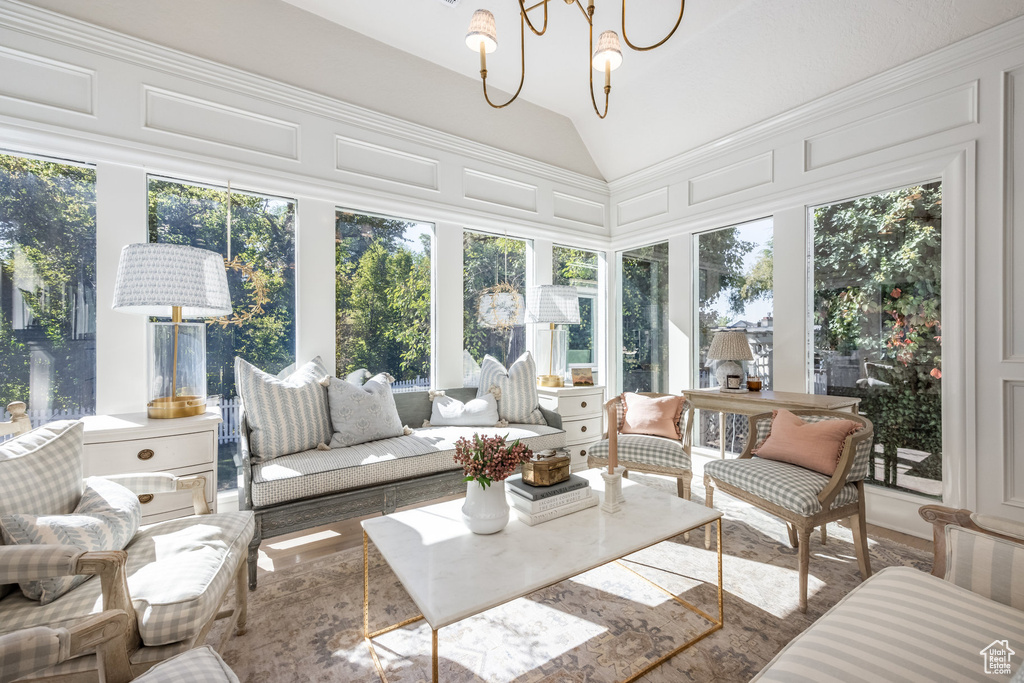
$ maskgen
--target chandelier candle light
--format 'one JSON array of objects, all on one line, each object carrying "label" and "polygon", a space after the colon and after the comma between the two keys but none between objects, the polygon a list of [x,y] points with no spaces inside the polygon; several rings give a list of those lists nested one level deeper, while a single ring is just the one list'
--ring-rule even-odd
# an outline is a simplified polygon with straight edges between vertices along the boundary
[{"label": "chandelier candle light", "polygon": [[182,245],[155,243],[141,243],[124,246],[120,256],[112,308],[119,311],[157,317],[171,317],[171,322],[149,322],[147,328],[147,411],[150,418],[176,418],[203,414],[206,409],[206,323],[183,323],[184,318],[204,318],[231,315],[232,309],[224,259],[215,252]]},{"label": "chandelier candle light", "polygon": [[548,349],[548,374],[538,376],[538,385],[545,387],[563,387],[567,366],[568,335],[566,329],[558,329],[555,325],[579,324],[581,321],[577,287],[561,285],[542,285],[529,288],[527,292],[526,311],[526,319],[528,323],[549,324],[548,330],[539,329],[537,349],[539,360],[543,360],[541,354],[546,340]]},{"label": "chandelier candle light", "polygon": [[[483,9],[477,10],[472,17],[466,37],[466,43],[469,48],[480,55],[480,71],[485,99],[491,107],[500,108],[507,106],[519,96],[525,79],[525,30],[527,25],[534,34],[541,36],[546,33],[548,26],[548,0],[543,0],[527,7],[523,0],[518,0],[521,20],[521,79],[517,90],[508,101],[502,104],[496,104],[490,100],[487,90],[487,78],[486,55],[496,50],[498,45],[495,19],[491,12]],[[588,52],[593,69],[604,73],[605,79],[604,87],[605,99],[603,114],[598,106],[593,87],[593,71],[590,72],[590,90],[594,112],[603,120],[607,115],[611,85],[611,72],[620,66],[623,60],[618,33],[610,30],[602,32],[599,37],[597,48],[594,49],[593,37],[595,4],[592,0],[585,7],[580,0],[564,0],[567,5],[576,5],[588,23],[590,40]],[[622,23],[622,38],[631,49],[638,51],[647,51],[658,47],[670,39],[680,25],[685,6],[685,0],[681,0],[679,16],[673,28],[661,41],[647,46],[637,46],[629,40],[626,30],[626,8],[623,0]],[[534,25],[528,12],[543,7],[543,26],[538,30]]]},{"label": "chandelier candle light", "polygon": [[748,391],[746,384],[746,374],[739,361],[749,361],[753,359],[745,330],[739,329],[729,329],[715,332],[712,342],[706,357],[708,361],[721,361],[716,369],[715,374],[721,392],[736,393],[744,393]]}]

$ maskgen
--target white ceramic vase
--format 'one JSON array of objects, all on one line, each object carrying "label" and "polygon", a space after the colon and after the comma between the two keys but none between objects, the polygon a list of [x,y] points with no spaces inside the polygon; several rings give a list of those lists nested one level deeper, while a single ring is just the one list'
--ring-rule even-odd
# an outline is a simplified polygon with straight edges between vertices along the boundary
[{"label": "white ceramic vase", "polygon": [[472,532],[478,534],[492,534],[500,531],[505,528],[509,520],[510,508],[506,498],[504,481],[493,482],[485,490],[477,480],[467,482],[467,495],[462,510],[463,521]]}]

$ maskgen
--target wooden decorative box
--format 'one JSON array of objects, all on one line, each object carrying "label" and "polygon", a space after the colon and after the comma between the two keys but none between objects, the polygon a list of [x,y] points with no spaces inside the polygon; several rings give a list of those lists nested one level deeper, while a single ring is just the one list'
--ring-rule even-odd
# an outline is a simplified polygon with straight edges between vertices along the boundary
[{"label": "wooden decorative box", "polygon": [[550,486],[567,480],[570,475],[570,456],[561,451],[541,451],[536,454],[534,459],[523,464],[522,469],[522,480],[528,484],[535,486]]}]

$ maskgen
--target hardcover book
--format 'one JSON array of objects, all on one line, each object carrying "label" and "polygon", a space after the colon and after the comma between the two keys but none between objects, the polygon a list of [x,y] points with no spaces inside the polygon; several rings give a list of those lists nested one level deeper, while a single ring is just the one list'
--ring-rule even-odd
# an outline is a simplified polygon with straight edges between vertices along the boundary
[{"label": "hardcover book", "polygon": [[587,480],[573,473],[566,481],[553,485],[541,487],[533,486],[524,482],[520,473],[511,476],[506,480],[509,490],[529,500],[539,500],[589,486]]},{"label": "hardcover book", "polygon": [[533,514],[541,512],[583,499],[591,495],[592,489],[588,487],[577,489],[535,501],[529,500],[522,496],[511,493],[511,488],[507,497],[511,505],[522,511]]},{"label": "hardcover book", "polygon": [[532,526],[586,509],[597,505],[599,500],[598,494],[590,491],[590,496],[576,501],[541,512],[532,514],[524,511],[517,507],[513,507],[520,520],[527,525]]}]

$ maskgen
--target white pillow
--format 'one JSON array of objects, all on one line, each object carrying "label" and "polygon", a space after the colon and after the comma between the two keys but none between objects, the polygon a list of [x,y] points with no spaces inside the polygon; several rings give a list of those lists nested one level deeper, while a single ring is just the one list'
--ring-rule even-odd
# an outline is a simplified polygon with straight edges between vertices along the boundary
[{"label": "white pillow", "polygon": [[514,424],[547,424],[539,408],[539,398],[536,385],[537,377],[536,366],[531,354],[526,351],[507,371],[499,361],[490,355],[486,355],[481,366],[477,398],[481,398],[491,392],[492,387],[499,388],[498,407],[500,418]]},{"label": "white pillow", "polygon": [[331,422],[334,430],[330,443],[331,448],[345,447],[376,440],[402,436],[404,432],[387,376],[383,372],[373,377],[360,387],[334,377],[329,378],[328,395]]},{"label": "white pillow", "polygon": [[[0,527],[5,545],[66,545],[78,547],[85,551],[121,550],[132,540],[139,528],[141,519],[141,508],[137,495],[118,483],[99,477],[90,477],[84,481],[84,492],[79,503],[71,514],[42,516],[17,514],[0,516]],[[40,601],[41,605],[46,605],[85,581],[88,575],[61,576],[35,581],[27,581],[20,584],[22,591],[27,598]]]},{"label": "white pillow", "polygon": [[497,401],[492,394],[487,394],[481,397],[473,399],[465,403],[451,397],[443,395],[438,395],[433,398],[430,422],[431,426],[495,426],[500,420]]}]

